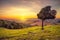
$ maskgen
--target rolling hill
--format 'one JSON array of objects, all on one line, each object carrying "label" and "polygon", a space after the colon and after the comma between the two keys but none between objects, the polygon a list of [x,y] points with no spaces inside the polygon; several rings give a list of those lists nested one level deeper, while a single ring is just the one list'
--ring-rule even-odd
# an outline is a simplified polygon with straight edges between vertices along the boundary
[{"label": "rolling hill", "polygon": [[41,27],[39,26],[32,27],[21,29],[10,29],[2,28],[1,26],[0,31],[0,40],[60,40],[60,25],[52,25],[48,26],[45,26],[43,31],[42,29],[41,31]]}]

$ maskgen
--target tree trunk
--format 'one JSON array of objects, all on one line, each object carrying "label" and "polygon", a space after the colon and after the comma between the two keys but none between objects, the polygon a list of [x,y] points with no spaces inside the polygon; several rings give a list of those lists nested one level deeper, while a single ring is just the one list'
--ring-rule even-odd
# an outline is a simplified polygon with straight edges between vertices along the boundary
[{"label": "tree trunk", "polygon": [[42,30],[44,30],[44,20],[42,20]]}]

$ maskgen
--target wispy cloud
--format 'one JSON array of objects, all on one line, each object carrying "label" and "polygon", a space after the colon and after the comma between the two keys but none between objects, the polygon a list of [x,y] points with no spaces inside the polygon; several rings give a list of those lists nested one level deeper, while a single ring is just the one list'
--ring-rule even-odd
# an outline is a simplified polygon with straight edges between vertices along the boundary
[{"label": "wispy cloud", "polygon": [[[1,13],[1,15],[6,15],[9,14],[9,15],[12,15],[12,13],[15,15],[19,16],[17,14],[21,15],[20,14],[25,14],[23,12],[27,13],[25,15],[29,15],[30,17],[32,14],[35,17],[37,13],[40,11],[41,8],[48,5],[51,5],[53,9],[56,9],[58,12],[57,16],[59,16],[59,14],[60,13],[59,10],[60,10],[60,0],[0,0],[0,6],[1,8],[0,8],[0,13]],[[22,9],[24,9],[23,11]],[[26,11],[24,11],[25,9]],[[18,9],[18,12],[17,12]],[[12,11],[14,11],[12,12]],[[15,9],[14,9],[15,8]],[[22,11],[21,10],[22,10]],[[21,12],[22,12],[22,13]],[[20,13],[20,14],[19,13]]]}]

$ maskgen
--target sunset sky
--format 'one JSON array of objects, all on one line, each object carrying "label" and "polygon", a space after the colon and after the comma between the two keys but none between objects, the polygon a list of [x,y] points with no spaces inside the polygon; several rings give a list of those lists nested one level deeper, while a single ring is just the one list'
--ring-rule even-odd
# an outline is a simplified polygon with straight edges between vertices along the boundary
[{"label": "sunset sky", "polygon": [[42,8],[48,5],[51,5],[53,7],[51,8],[57,10],[57,14],[56,17],[59,18],[60,18],[60,0],[0,0],[0,18],[12,19],[23,20],[30,18],[37,18],[36,14],[37,16],[37,14],[41,9]]}]

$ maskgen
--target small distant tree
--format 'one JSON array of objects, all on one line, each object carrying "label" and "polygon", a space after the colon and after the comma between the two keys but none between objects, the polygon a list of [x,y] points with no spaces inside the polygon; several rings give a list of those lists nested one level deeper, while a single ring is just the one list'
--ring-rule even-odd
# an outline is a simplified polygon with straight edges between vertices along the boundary
[{"label": "small distant tree", "polygon": [[44,30],[44,24],[43,26],[44,20],[49,19],[55,19],[56,16],[55,16],[57,12],[55,11],[57,10],[51,10],[51,6],[47,6],[43,8],[42,8],[40,12],[37,14],[39,20],[40,18],[42,21],[42,30]]}]

